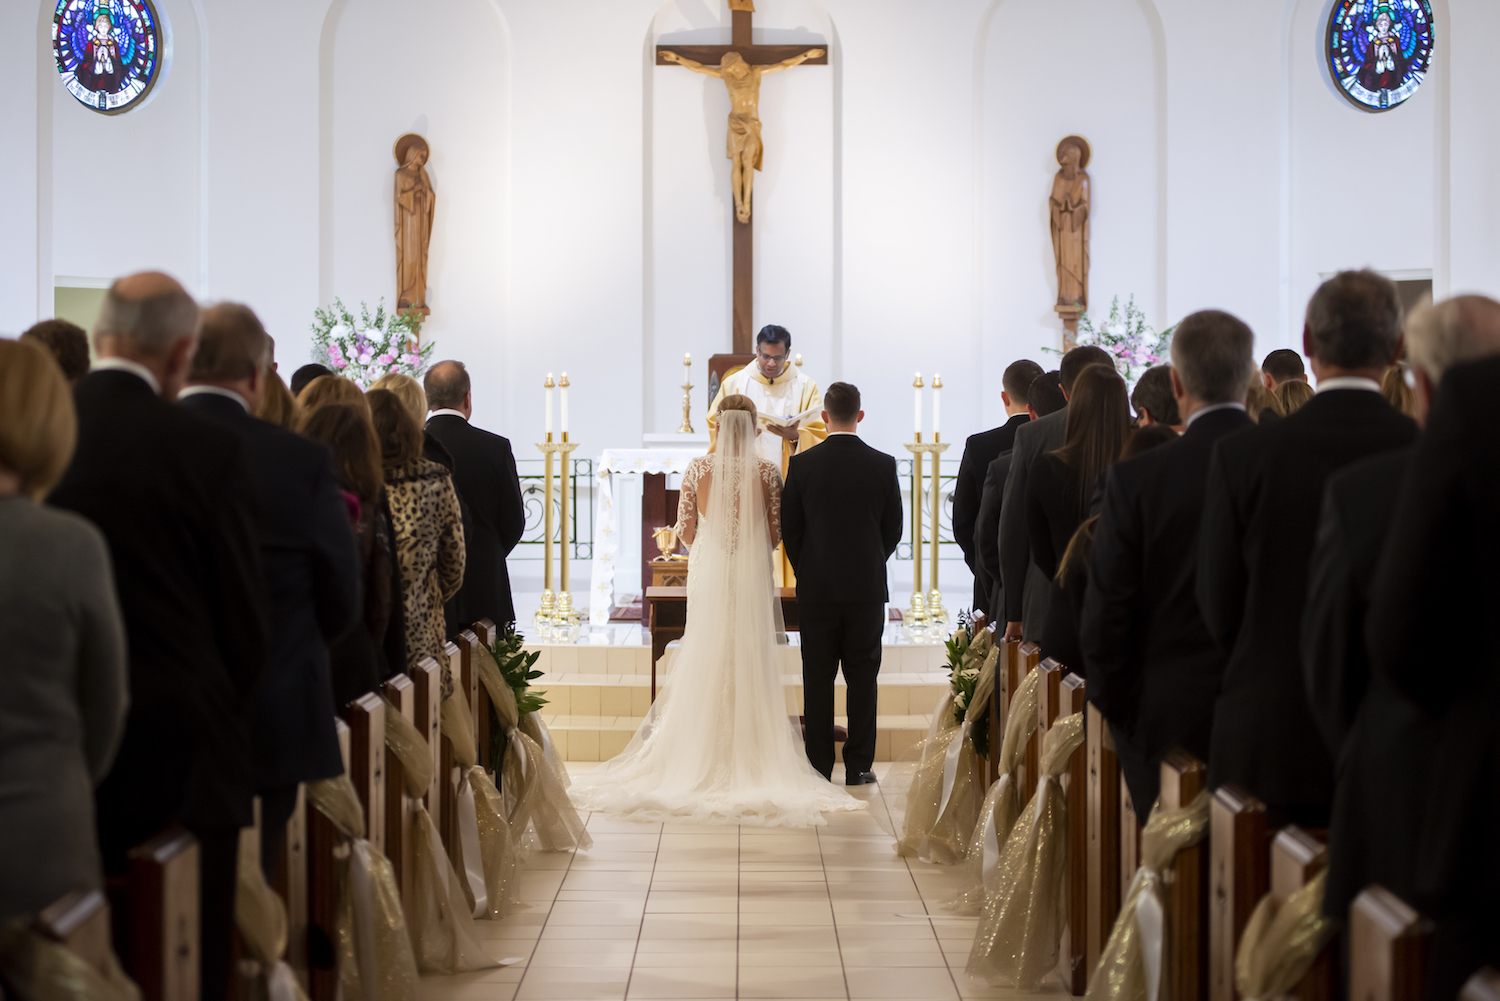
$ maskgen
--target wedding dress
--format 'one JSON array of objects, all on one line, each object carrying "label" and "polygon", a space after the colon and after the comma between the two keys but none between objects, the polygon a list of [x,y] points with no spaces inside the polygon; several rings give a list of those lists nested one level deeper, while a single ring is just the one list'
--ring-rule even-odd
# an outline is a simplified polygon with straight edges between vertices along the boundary
[{"label": "wedding dress", "polygon": [[[862,809],[866,804],[823,778],[807,760],[801,738],[788,714],[778,637],[783,630],[780,603],[773,588],[771,554],[779,540],[780,473],[756,454],[756,421],[748,412],[728,411],[721,416],[716,454],[693,459],[683,477],[678,528],[696,528],[688,564],[686,629],[665,684],[638,731],[621,754],[596,769],[578,775],[569,791],[578,807],[641,822],[676,821],[794,827],[823,825],[823,811]],[[707,493],[707,505],[699,517],[699,492]]]}]

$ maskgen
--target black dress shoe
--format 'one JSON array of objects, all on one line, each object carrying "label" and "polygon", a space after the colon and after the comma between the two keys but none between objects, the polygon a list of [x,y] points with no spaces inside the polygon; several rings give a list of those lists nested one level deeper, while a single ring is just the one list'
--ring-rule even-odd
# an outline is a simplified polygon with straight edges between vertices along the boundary
[{"label": "black dress shoe", "polygon": [[846,786],[852,786],[868,784],[874,784],[878,781],[873,771],[846,771]]}]

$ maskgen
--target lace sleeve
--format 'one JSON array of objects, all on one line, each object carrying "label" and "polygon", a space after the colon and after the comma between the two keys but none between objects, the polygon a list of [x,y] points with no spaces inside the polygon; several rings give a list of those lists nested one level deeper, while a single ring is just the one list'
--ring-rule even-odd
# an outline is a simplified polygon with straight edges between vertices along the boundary
[{"label": "lace sleeve", "polygon": [[783,483],[779,470],[774,464],[761,460],[760,472],[766,499],[768,526],[772,548],[782,544],[781,522],[781,499]]},{"label": "lace sleeve", "polygon": [[704,465],[704,458],[698,457],[690,461],[683,475],[680,488],[676,527],[678,538],[690,546],[695,538],[698,519],[697,491],[699,478]]}]

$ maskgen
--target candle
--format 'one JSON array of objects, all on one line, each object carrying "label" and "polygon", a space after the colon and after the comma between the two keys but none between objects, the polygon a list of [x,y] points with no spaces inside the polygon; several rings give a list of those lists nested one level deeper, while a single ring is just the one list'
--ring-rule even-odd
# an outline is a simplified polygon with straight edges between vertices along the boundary
[{"label": "candle", "polygon": [[684,358],[684,366],[691,366],[691,353],[685,353]]},{"label": "candle", "polygon": [[569,382],[566,372],[562,372],[560,383],[560,429],[565,441],[569,430],[568,401],[568,391]]},{"label": "candle", "polygon": [[914,429],[918,441],[920,441],[922,430],[922,394],[923,382],[920,372],[918,372],[913,383],[914,391]]},{"label": "candle", "polygon": [[940,392],[942,385],[940,375],[935,373],[932,381],[933,393],[933,414],[932,429],[934,442],[939,441],[940,423]]},{"label": "candle", "polygon": [[553,428],[552,388],[554,384],[552,373],[548,373],[544,383],[544,397],[545,431],[548,442],[552,439]]}]

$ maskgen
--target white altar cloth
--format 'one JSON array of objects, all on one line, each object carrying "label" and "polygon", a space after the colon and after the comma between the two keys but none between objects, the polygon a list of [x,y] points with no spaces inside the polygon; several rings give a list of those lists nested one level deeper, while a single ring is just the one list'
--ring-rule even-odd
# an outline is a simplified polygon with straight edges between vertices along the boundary
[{"label": "white altar cloth", "polygon": [[[595,471],[596,495],[590,601],[590,624],[606,625],[615,597],[615,576],[622,552],[639,554],[638,545],[622,545],[622,516],[627,508],[639,511],[639,496],[629,505],[624,497],[616,498],[616,476],[635,478],[648,474],[668,474],[670,488],[672,481],[678,479],[691,459],[706,453],[706,443],[694,443],[685,447],[659,447],[636,449],[608,449],[603,451]],[[638,572],[638,563],[632,561],[626,572]]]}]

